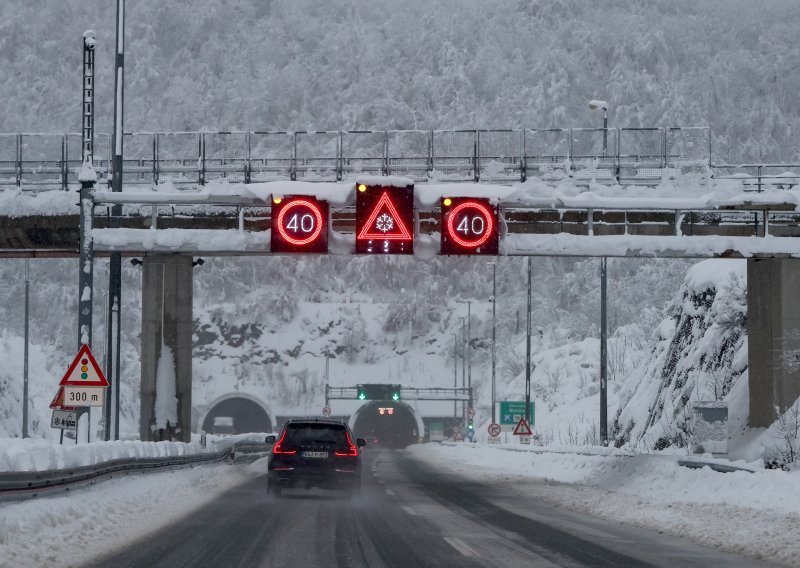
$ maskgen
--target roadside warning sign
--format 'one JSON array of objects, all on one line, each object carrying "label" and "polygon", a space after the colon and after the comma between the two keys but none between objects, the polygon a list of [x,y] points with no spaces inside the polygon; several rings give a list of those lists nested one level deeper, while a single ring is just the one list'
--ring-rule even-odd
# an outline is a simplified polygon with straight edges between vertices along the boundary
[{"label": "roadside warning sign", "polygon": [[81,347],[77,355],[70,365],[66,373],[59,384],[62,387],[66,386],[81,387],[108,387],[109,384],[92,354],[88,345],[84,344]]},{"label": "roadside warning sign", "polygon": [[532,432],[526,420],[522,417],[517,424],[513,432],[513,435],[518,436],[531,436]]},{"label": "roadside warning sign", "polygon": [[54,398],[50,404],[49,408],[55,410],[62,410],[72,412],[75,410],[75,406],[66,406],[64,402],[64,387],[59,387],[58,391]]}]

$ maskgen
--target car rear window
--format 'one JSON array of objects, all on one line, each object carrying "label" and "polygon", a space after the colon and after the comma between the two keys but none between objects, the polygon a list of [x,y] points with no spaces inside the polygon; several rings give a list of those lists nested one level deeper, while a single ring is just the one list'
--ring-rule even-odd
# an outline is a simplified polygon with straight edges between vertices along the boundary
[{"label": "car rear window", "polygon": [[343,425],[329,424],[308,424],[302,423],[300,424],[290,424],[287,426],[286,439],[286,443],[291,446],[299,446],[309,444],[334,444],[338,446],[346,443],[345,429]]}]

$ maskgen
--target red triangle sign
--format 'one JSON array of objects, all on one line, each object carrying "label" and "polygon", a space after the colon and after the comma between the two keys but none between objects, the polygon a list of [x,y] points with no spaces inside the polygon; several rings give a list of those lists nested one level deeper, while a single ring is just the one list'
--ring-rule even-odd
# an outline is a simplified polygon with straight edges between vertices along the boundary
[{"label": "red triangle sign", "polygon": [[513,435],[527,436],[531,436],[532,434],[530,427],[524,417],[519,419],[519,421],[513,432]]},{"label": "red triangle sign", "polygon": [[372,239],[385,240],[412,240],[411,234],[405,225],[395,206],[390,199],[388,192],[385,191],[379,200],[365,223],[357,238],[360,240]]},{"label": "red triangle sign", "polygon": [[56,395],[48,407],[54,410],[75,411],[76,407],[72,406],[64,406],[64,388],[60,386]]},{"label": "red triangle sign", "polygon": [[88,345],[84,344],[81,347],[77,355],[70,365],[66,373],[58,385],[62,386],[89,387],[108,387],[109,384],[92,354]]}]

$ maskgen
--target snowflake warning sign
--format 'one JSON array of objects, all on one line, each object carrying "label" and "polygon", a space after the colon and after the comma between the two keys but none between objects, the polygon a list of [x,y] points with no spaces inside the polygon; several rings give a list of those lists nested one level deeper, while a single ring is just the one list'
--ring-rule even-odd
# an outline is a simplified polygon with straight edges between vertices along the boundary
[{"label": "snowflake warning sign", "polygon": [[414,219],[413,196],[413,185],[402,187],[358,184],[356,200],[356,254],[413,254]]}]

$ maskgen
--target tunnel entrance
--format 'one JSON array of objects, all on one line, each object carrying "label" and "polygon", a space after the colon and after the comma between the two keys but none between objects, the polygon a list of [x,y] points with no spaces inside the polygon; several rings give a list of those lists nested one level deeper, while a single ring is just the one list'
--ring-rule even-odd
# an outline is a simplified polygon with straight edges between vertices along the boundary
[{"label": "tunnel entrance", "polygon": [[209,410],[202,423],[201,428],[205,432],[213,434],[238,434],[254,432],[272,432],[272,419],[264,408],[256,401],[240,396],[232,396],[213,405]]},{"label": "tunnel entrance", "polygon": [[375,437],[380,445],[391,447],[403,448],[410,444],[418,442],[419,432],[417,418],[413,409],[405,403],[386,401],[371,401],[362,406],[353,416],[351,424],[354,435],[362,438]]}]

